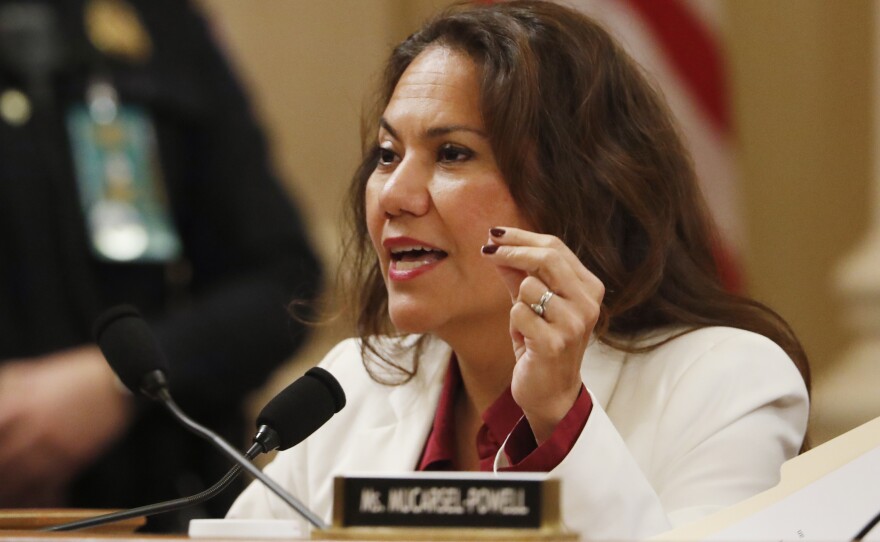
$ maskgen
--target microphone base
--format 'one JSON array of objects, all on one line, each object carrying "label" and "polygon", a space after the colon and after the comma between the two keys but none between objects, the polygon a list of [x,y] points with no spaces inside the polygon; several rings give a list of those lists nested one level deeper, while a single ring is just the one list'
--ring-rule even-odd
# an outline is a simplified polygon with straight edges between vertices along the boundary
[{"label": "microphone base", "polygon": [[188,536],[195,539],[199,538],[220,539],[226,538],[247,540],[266,539],[304,540],[309,538],[308,532],[303,532],[300,521],[294,520],[268,519],[192,519],[189,525]]}]

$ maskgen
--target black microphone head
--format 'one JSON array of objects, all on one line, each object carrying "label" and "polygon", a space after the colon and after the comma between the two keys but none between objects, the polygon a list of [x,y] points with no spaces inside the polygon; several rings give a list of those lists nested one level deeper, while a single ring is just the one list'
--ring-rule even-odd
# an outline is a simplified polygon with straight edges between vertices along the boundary
[{"label": "black microphone head", "polygon": [[163,373],[167,371],[167,364],[159,345],[151,329],[135,307],[128,305],[120,305],[107,310],[95,322],[93,332],[98,346],[111,367],[125,386],[136,393],[143,391],[145,377],[157,371]]},{"label": "black microphone head", "polygon": [[345,406],[345,395],[338,381],[327,371],[319,367],[314,367],[279,393],[263,408],[257,419],[257,427],[265,425],[275,430],[280,440],[279,450],[285,450],[294,446],[309,436]]}]

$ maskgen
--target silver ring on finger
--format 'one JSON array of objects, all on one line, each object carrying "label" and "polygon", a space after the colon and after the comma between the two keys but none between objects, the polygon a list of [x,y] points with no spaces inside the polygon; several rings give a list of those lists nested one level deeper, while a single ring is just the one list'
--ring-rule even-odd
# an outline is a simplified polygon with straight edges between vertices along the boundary
[{"label": "silver ring on finger", "polygon": [[534,304],[530,304],[530,307],[534,313],[543,319],[546,311],[547,304],[550,300],[555,294],[551,290],[547,290],[541,297],[538,303]]}]

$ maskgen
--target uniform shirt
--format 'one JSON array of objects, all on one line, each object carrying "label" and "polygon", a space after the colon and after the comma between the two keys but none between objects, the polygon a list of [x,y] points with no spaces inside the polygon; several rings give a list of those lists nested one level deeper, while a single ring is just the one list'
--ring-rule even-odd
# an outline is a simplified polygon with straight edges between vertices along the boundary
[{"label": "uniform shirt", "polygon": [[[244,92],[212,38],[207,24],[188,2],[177,0],[124,0],[152,45],[150,56],[140,62],[100,51],[83,25],[89,0],[53,0],[45,2],[58,17],[57,36],[66,54],[64,62],[39,84],[0,57],[0,93],[19,90],[31,100],[32,118],[20,125],[0,118],[0,360],[27,359],[92,342],[93,319],[105,309],[121,302],[136,305],[150,322],[169,363],[168,376],[175,399],[188,414],[236,444],[246,440],[242,402],[304,340],[304,328],[287,313],[291,299],[312,300],[319,290],[321,266],[310,245],[296,209],[292,207],[268,160],[266,143]],[[86,90],[94,76],[106,77],[117,90],[121,106],[135,106],[148,114],[156,134],[162,190],[184,249],[180,260],[155,263],[108,262],[94,256],[88,240],[86,219],[80,203],[65,115],[71,107],[85,102]],[[231,467],[223,455],[173,421],[163,409],[151,404],[142,407],[126,435],[73,481],[66,506],[90,508],[126,508],[197,493],[215,482]],[[185,528],[189,510],[152,517],[149,522],[164,522],[163,530]],[[234,490],[208,502],[209,514],[222,514],[234,495]],[[14,0],[0,0],[1,8]]]}]

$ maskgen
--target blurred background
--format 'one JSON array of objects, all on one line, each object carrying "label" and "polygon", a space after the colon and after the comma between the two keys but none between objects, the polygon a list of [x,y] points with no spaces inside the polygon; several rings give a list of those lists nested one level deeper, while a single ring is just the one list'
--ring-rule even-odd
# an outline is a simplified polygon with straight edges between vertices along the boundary
[{"label": "blurred background", "polygon": [[[693,137],[695,147],[707,147],[724,169],[708,181],[724,184],[709,194],[722,226],[734,276],[743,290],[776,310],[791,323],[810,355],[814,378],[813,440],[815,444],[880,414],[878,402],[880,320],[877,307],[880,302],[880,263],[880,235],[868,240],[880,214],[880,158],[876,157],[880,93],[878,2],[869,0],[699,0],[683,2],[693,8],[692,16],[709,21],[698,36],[710,39],[714,48],[709,59],[720,71],[720,88],[699,79],[689,80],[695,88],[717,92],[707,98],[710,106],[727,108],[703,124],[709,135]],[[415,29],[422,20],[447,2],[436,0],[249,0],[198,0],[216,34],[247,85],[259,116],[270,136],[274,157],[288,188],[300,202],[315,243],[331,272],[335,270],[343,194],[360,153],[359,126],[361,109],[390,47]],[[331,345],[348,333],[341,324],[325,326],[253,402],[255,409],[308,366],[316,364]],[[660,53],[658,43],[687,55],[696,51],[678,43],[680,37],[695,30],[675,25],[660,32],[659,42],[632,43],[647,48],[645,59]],[[667,17],[651,7],[664,4],[626,0],[636,15]],[[653,29],[624,11],[614,15],[633,31]],[[668,90],[671,101],[682,97]]]}]

